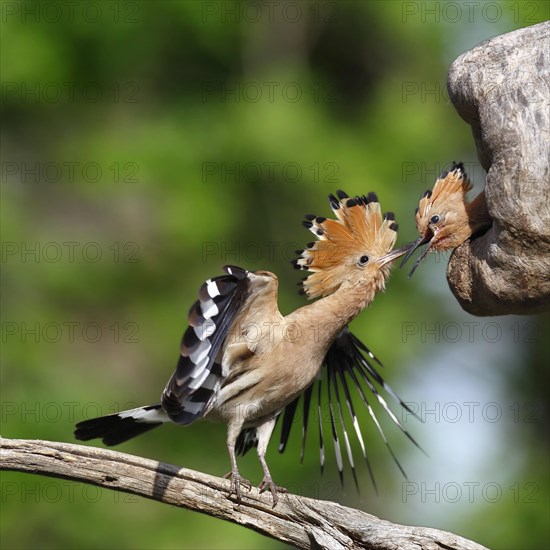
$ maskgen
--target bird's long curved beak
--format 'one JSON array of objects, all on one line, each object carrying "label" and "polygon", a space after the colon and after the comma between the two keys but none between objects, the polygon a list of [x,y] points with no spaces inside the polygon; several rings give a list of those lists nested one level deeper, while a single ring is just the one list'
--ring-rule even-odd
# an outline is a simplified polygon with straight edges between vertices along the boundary
[{"label": "bird's long curved beak", "polygon": [[407,250],[405,258],[402,261],[399,267],[402,268],[416,250],[421,246],[428,243],[430,239],[427,234],[420,236],[417,240],[410,244],[404,247]]},{"label": "bird's long curved beak", "polygon": [[433,243],[433,239],[430,239],[426,247],[421,254],[417,259],[413,267],[409,273],[408,277],[410,278],[421,262],[426,256],[430,251]]},{"label": "bird's long curved beak", "polygon": [[422,235],[414,242],[407,247],[407,252],[405,256],[400,265],[401,269],[415,251],[421,246],[428,244],[424,250],[418,258],[414,264],[408,276],[411,277],[414,272],[417,268],[420,263],[426,256],[430,251],[433,239],[433,235],[431,235],[427,232],[426,234]]},{"label": "bird's long curved beak", "polygon": [[387,254],[377,259],[376,263],[381,267],[382,267],[390,263],[408,253],[410,247],[402,247],[398,249],[393,250]]}]

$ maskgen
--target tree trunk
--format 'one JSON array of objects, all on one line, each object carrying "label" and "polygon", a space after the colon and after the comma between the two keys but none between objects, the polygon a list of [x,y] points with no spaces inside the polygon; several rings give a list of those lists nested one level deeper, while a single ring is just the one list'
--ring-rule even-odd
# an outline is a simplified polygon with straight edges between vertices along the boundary
[{"label": "tree trunk", "polygon": [[460,116],[472,127],[479,159],[487,174],[485,191],[489,213],[493,220],[493,225],[486,234],[456,249],[449,262],[447,276],[450,287],[463,308],[474,315],[531,314],[548,309],[550,305],[550,172],[549,164],[550,104],[549,68],[550,64],[550,23],[546,22],[509,33],[486,41],[456,59],[450,69],[448,79],[449,95]]}]

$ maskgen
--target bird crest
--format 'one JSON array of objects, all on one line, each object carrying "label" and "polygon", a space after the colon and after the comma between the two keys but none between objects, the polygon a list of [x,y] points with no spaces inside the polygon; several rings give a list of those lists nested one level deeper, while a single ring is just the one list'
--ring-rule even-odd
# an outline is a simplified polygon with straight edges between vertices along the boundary
[{"label": "bird crest", "polygon": [[428,190],[423,193],[416,211],[416,222],[419,238],[401,251],[406,255],[401,264],[402,267],[415,251],[421,246],[426,245],[426,247],[415,263],[409,274],[410,277],[429,252],[450,250],[459,246],[467,239],[476,234],[487,229],[491,223],[491,219],[488,213],[483,192],[478,195],[472,202],[468,202],[466,198],[467,193],[472,189],[472,185],[464,170],[463,163],[453,163],[449,171],[444,171],[436,181],[433,190]]},{"label": "bird crest", "polygon": [[428,190],[424,192],[420,200],[418,208],[416,212],[416,223],[419,234],[424,235],[427,231],[430,223],[437,223],[437,221],[432,221],[432,217],[440,217],[442,212],[455,211],[457,215],[461,214],[466,217],[466,204],[465,196],[472,189],[472,185],[468,177],[465,172],[463,163],[453,164],[449,170],[442,172],[434,185],[433,190]]},{"label": "bird crest", "polygon": [[329,203],[337,219],[329,219],[308,214],[303,224],[316,236],[317,240],[309,243],[304,250],[297,251],[299,257],[292,262],[296,268],[313,272],[302,283],[304,292],[310,299],[329,295],[335,292],[346,279],[358,269],[363,269],[378,262],[376,267],[378,270],[389,262],[381,259],[391,251],[396,241],[398,228],[393,212],[382,214],[376,193],[351,198],[343,191],[339,190],[335,195],[329,194]]}]

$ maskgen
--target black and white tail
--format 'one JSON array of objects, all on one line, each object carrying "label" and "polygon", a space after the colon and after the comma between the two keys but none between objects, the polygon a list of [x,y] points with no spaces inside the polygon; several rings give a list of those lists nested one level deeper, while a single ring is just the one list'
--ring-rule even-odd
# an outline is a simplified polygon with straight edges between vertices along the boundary
[{"label": "black and white tail", "polygon": [[92,439],[101,438],[104,444],[110,446],[119,444],[148,431],[162,424],[170,421],[169,417],[162,409],[161,405],[157,404],[133,409],[105,416],[82,421],[76,425],[75,435],[76,439],[87,441]]},{"label": "black and white tail", "polygon": [[[312,399],[316,400],[316,410],[313,415],[317,419],[319,438],[321,472],[325,463],[325,444],[326,434],[322,424],[328,423],[341,482],[344,478],[344,456],[340,434],[343,438],[345,452],[357,489],[358,484],[352,447],[346,424],[352,425],[375,490],[377,489],[362,433],[364,426],[360,426],[352,399],[352,388],[357,391],[376,428],[398,468],[406,479],[406,474],[390,446],[382,427],[369,401],[368,394],[372,394],[393,422],[415,446],[424,452],[392,411],[377,386],[386,393],[411,415],[418,417],[397,395],[376,370],[373,363],[382,366],[380,362],[366,346],[345,327],[329,349],[324,360],[324,366],[318,378],[300,396],[290,403],[278,417],[281,422],[281,432],[278,450],[282,453],[286,449],[300,400],[303,395],[302,414],[302,438],[301,461],[304,457]],[[255,428],[247,428],[242,430],[238,438],[236,447],[237,453],[243,455],[258,444]],[[343,400],[349,413],[344,414]]]},{"label": "black and white tail", "polygon": [[[411,415],[417,416],[397,395],[376,370],[373,363],[382,366],[380,362],[368,348],[345,327],[329,349],[324,360],[324,366],[317,381],[312,384],[303,394],[302,427],[302,446],[301,457],[303,461],[305,449],[312,397],[316,395],[317,405],[317,417],[319,437],[321,471],[325,462],[325,434],[322,425],[328,420],[329,427],[340,478],[343,484],[344,463],[339,432],[343,438],[344,447],[356,486],[358,486],[351,443],[346,424],[350,423],[358,441],[375,490],[376,484],[368,457],[361,426],[358,421],[352,399],[352,387],[357,391],[363,404],[367,410],[377,431],[387,447],[392,458],[406,479],[406,474],[391,448],[379,421],[369,401],[368,394],[372,394],[393,422],[415,446],[422,450],[389,407],[377,386],[384,391]],[[300,396],[295,401],[291,402],[280,416],[282,423],[279,451],[284,452],[289,438]],[[346,415],[341,401],[345,401]],[[249,440],[248,449],[253,441]]]}]

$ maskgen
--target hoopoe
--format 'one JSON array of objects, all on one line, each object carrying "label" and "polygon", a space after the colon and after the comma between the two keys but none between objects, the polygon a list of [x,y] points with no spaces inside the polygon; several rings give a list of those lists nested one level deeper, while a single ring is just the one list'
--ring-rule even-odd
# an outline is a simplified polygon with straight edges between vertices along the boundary
[{"label": "hoopoe", "polygon": [[[304,224],[318,238],[302,251],[294,262],[296,268],[312,272],[302,283],[306,296],[317,300],[283,317],[278,308],[278,278],[268,271],[251,272],[234,266],[223,267],[226,274],[208,280],[201,286],[198,299],[189,310],[189,326],[183,335],[177,367],[162,393],[161,403],[79,422],[74,435],[81,440],[101,438],[106,445],[116,445],[169,421],[186,426],[201,418],[228,423],[227,446],[231,463],[230,492],[241,502],[241,485],[250,489],[251,484],[239,474],[236,456],[255,446],[264,475],[259,492],[270,489],[275,507],[282,489],[274,484],[265,459],[266,449],[279,415],[284,411],[280,450],[284,451],[299,398],[304,395],[304,414],[302,456],[314,383],[325,365],[330,417],[336,457],[341,479],[343,467],[337,428],[337,418],[343,432],[349,461],[356,479],[350,443],[345,427],[339,392],[342,387],[354,428],[370,471],[364,443],[350,395],[349,385],[355,386],[399,468],[403,471],[389,446],[360,381],[372,392],[393,421],[416,444],[391,410],[375,384],[387,392],[403,407],[414,414],[383,380],[372,364],[379,360],[348,330],[347,325],[384,289],[392,261],[398,257],[393,250],[398,228],[391,211],[383,215],[376,194],[352,198],[340,191],[328,197],[336,219],[308,216]],[[319,414],[321,468],[324,464],[323,417]],[[320,380],[317,393],[319,413],[324,399]]]},{"label": "hoopoe", "polygon": [[420,235],[418,239],[409,246],[401,249],[405,257],[401,263],[402,267],[418,247],[427,245],[409,273],[410,277],[429,252],[439,252],[455,249],[469,238],[486,230],[492,222],[487,210],[485,199],[485,193],[481,192],[472,202],[468,202],[466,198],[467,193],[472,189],[472,185],[464,170],[464,163],[453,163],[449,171],[444,171],[436,181],[433,190],[428,190],[423,193],[415,213],[417,229]]}]

